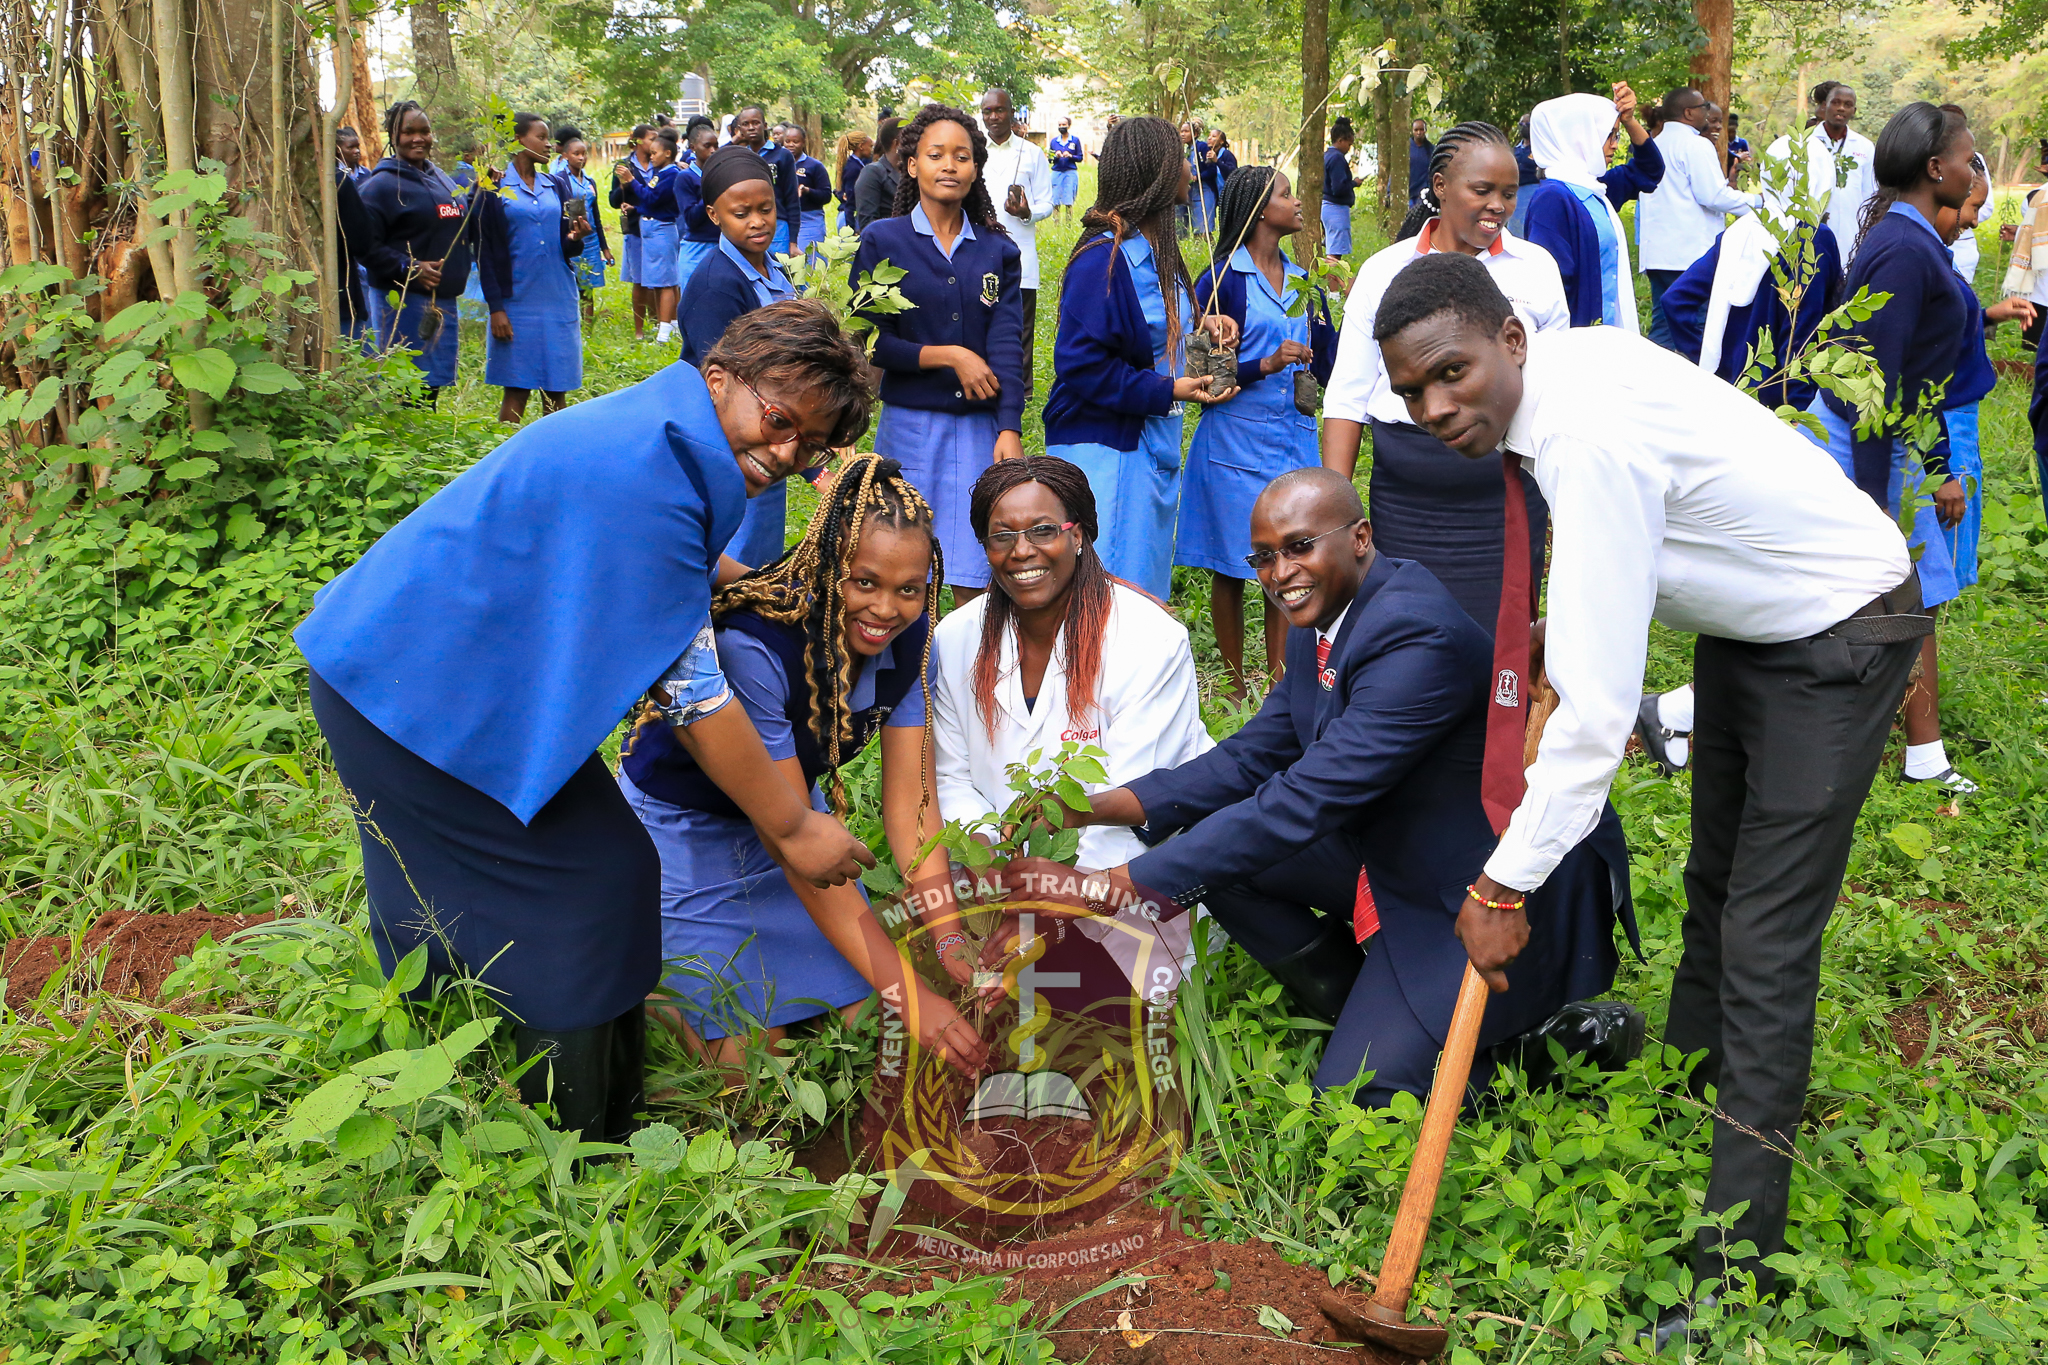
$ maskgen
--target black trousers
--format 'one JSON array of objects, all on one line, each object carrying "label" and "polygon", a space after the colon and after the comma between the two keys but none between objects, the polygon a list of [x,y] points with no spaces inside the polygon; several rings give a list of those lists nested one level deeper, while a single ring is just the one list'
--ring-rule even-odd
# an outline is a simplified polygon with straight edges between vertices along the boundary
[{"label": "black trousers", "polygon": [[[1719,1213],[1746,1199],[1750,1205],[1728,1233],[1728,1242],[1752,1241],[1758,1256],[1738,1263],[1768,1293],[1776,1275],[1759,1261],[1783,1249],[1793,1152],[1810,1074],[1823,934],[1839,894],[1856,822],[1874,777],[1920,641],[1869,647],[1822,636],[1769,646],[1701,636],[1695,651],[1696,714],[1692,742],[1692,845],[1684,876],[1688,906],[1682,929],[1684,950],[1673,987],[1664,1040],[1685,1053],[1707,1050],[1693,1084],[1718,1086],[1712,1170],[1704,1207]],[[1720,1276],[1729,1266],[1718,1231],[1703,1230],[1695,1261],[1696,1274]]]}]

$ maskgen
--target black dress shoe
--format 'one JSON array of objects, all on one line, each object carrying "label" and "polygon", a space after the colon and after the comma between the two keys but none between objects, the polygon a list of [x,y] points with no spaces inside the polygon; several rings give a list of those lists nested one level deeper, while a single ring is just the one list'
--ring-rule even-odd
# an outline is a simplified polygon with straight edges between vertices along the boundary
[{"label": "black dress shoe", "polygon": [[1674,775],[1685,765],[1671,761],[1667,742],[1673,738],[1690,736],[1690,732],[1673,731],[1663,726],[1659,714],[1660,693],[1645,693],[1641,699],[1635,732],[1644,753],[1653,760],[1666,777]]},{"label": "black dress shoe", "polygon": [[1495,1056],[1499,1061],[1520,1066],[1532,1090],[1556,1083],[1559,1067],[1549,1053],[1548,1042],[1555,1039],[1567,1055],[1578,1055],[1603,1071],[1620,1071],[1641,1054],[1646,1035],[1646,1020],[1641,1010],[1626,1001],[1603,1000],[1570,1003],[1537,1028],[1500,1044]]},{"label": "black dress shoe", "polygon": [[1704,1310],[1713,1308],[1717,1302],[1716,1296],[1708,1295],[1692,1303],[1680,1303],[1658,1317],[1653,1327],[1638,1334],[1639,1344],[1653,1344],[1655,1354],[1662,1355],[1670,1343],[1677,1341],[1682,1346],[1704,1342],[1708,1335],[1704,1329],[1695,1330],[1692,1326],[1692,1318]]},{"label": "black dress shoe", "polygon": [[1306,1015],[1327,1024],[1335,1025],[1363,964],[1364,953],[1353,936],[1352,925],[1333,916],[1324,932],[1306,946],[1289,955],[1263,964],[1287,989]]}]

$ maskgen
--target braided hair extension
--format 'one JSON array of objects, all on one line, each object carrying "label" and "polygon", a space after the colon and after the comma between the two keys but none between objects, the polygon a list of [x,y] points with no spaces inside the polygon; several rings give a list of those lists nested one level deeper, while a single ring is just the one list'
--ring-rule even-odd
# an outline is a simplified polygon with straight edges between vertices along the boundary
[{"label": "braided hair extension", "polygon": [[[854,678],[854,660],[847,644],[845,585],[865,529],[872,524],[926,531],[932,547],[932,570],[927,589],[927,612],[936,602],[936,586],[944,582],[942,553],[933,511],[893,458],[865,454],[849,458],[825,494],[802,538],[773,563],[752,571],[717,592],[711,609],[714,622],[744,610],[776,623],[801,628],[805,636],[804,665],[810,692],[812,734],[826,751],[832,775],[832,804],[842,818],[850,811],[839,769],[846,745],[851,742],[853,714],[848,702]],[[924,755],[932,753],[931,708],[928,681],[932,632],[927,631],[919,677],[926,692]]]},{"label": "braided hair extension", "polygon": [[904,163],[904,173],[899,181],[889,216],[906,216],[919,203],[919,187],[910,170],[925,131],[936,122],[952,121],[966,130],[973,152],[976,177],[962,204],[963,215],[970,224],[1007,233],[999,220],[986,180],[987,142],[975,119],[959,108],[929,102],[922,107],[912,121],[902,126],[898,136]]},{"label": "braided hair extension", "polygon": [[1858,220],[1858,234],[1850,255],[1861,248],[1864,239],[1905,191],[1911,190],[1925,178],[1927,161],[1943,154],[1968,128],[1966,120],[1925,101],[1917,101],[1900,108],[1887,123],[1877,139],[1871,166],[1880,189],[1864,204]]},{"label": "braided hair extension", "polygon": [[1248,165],[1241,166],[1226,178],[1219,199],[1216,245],[1208,271],[1212,301],[1221,273],[1236,250],[1247,243],[1254,227],[1266,209],[1277,180],[1275,167]]},{"label": "braided hair extension", "polygon": [[1395,239],[1401,241],[1418,235],[1423,225],[1442,211],[1434,186],[1436,175],[1447,175],[1456,158],[1466,147],[1488,145],[1510,146],[1507,135],[1497,126],[1481,121],[1469,121],[1456,125],[1442,134],[1431,155],[1424,187],[1402,223]]},{"label": "braided hair extension", "polygon": [[[978,477],[970,494],[969,524],[977,540],[985,540],[994,505],[1005,495],[1023,484],[1038,482],[1054,495],[1083,534],[1070,591],[1064,622],[1068,717],[1077,723],[1099,708],[1096,695],[1113,596],[1111,578],[1096,551],[1098,524],[1095,497],[1085,472],[1059,456],[1029,455],[994,463]],[[972,687],[977,711],[992,741],[995,730],[997,669],[1004,637],[1014,629],[1015,607],[1000,581],[991,577],[972,675]]]},{"label": "braided hair extension", "polygon": [[416,111],[427,117],[425,109],[417,100],[407,99],[395,102],[388,108],[384,117],[384,125],[387,145],[392,149],[395,156],[398,140],[398,130],[406,114]]},{"label": "braided hair extension", "polygon": [[[1082,252],[1098,244],[1099,233],[1110,232],[1114,248],[1134,233],[1144,236],[1151,247],[1165,298],[1167,337],[1177,359],[1181,344],[1180,291],[1192,294],[1193,284],[1181,255],[1173,220],[1187,163],[1177,127],[1161,118],[1142,116],[1124,119],[1109,130],[1097,159],[1097,200],[1084,212],[1069,268]],[[1114,271],[1106,272],[1106,290]]]}]

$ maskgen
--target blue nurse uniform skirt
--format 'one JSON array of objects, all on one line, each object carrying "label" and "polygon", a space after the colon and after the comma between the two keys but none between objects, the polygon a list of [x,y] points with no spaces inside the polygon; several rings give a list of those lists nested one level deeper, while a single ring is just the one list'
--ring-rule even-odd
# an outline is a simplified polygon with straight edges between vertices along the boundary
[{"label": "blue nurse uniform skirt", "polygon": [[[885,404],[875,430],[874,450],[901,462],[904,475],[932,507],[942,550],[947,584],[981,589],[989,584],[990,574],[986,553],[973,535],[969,519],[970,494],[975,481],[993,462],[993,448],[997,434],[993,412],[957,414]],[[1110,523],[1105,516],[1103,523],[1105,534]]]},{"label": "blue nurse uniform skirt", "polygon": [[1179,504],[1173,563],[1244,579],[1257,577],[1243,557],[1251,552],[1249,522],[1251,506],[1272,480],[1291,470],[1320,464],[1316,418],[1292,410],[1292,372],[1285,371],[1262,382],[1286,387],[1288,409],[1276,414],[1269,408],[1234,412],[1231,407],[1244,397],[1203,409],[1189,449]]},{"label": "blue nurse uniform skirt", "polygon": [[432,978],[464,967],[492,990],[494,1002],[517,1021],[536,1030],[564,1032],[599,1026],[637,1008],[660,977],[662,867],[653,842],[600,756],[593,754],[526,826],[497,800],[435,767],[387,736],[315,673],[309,676],[310,702],[360,826],[373,943],[387,975],[411,950],[426,947]]},{"label": "blue nurse uniform skirt", "polygon": [[456,299],[439,301],[442,317],[439,332],[431,343],[421,339],[420,330],[421,320],[435,301],[425,294],[407,293],[401,307],[394,312],[388,305],[380,305],[376,343],[381,354],[401,347],[417,352],[414,363],[423,373],[429,388],[445,388],[455,383],[459,354],[460,327]]},{"label": "blue nurse uniform skirt", "polygon": [[1324,201],[1321,207],[1321,218],[1325,239],[1324,254],[1334,257],[1347,257],[1352,249],[1352,210],[1348,207]]},{"label": "blue nurse uniform skirt", "polygon": [[1056,171],[1052,171],[1052,203],[1056,206],[1072,206],[1076,201],[1080,176],[1078,170]]},{"label": "blue nurse uniform skirt", "polygon": [[677,223],[643,218],[642,223],[641,284],[649,289],[677,287],[679,234]]},{"label": "blue nurse uniform skirt", "polygon": [[622,245],[620,257],[620,280],[624,283],[638,285],[643,283],[642,278],[643,241],[640,233],[622,233]]},{"label": "blue nurse uniform skirt", "polygon": [[1175,525],[1181,480],[1183,414],[1179,403],[1166,415],[1146,418],[1137,450],[1125,452],[1102,444],[1049,445],[1046,453],[1073,462],[1088,476],[1095,497],[1101,535],[1097,549],[1108,571],[1164,602],[1170,597]]},{"label": "blue nurse uniform skirt", "polygon": [[677,807],[641,792],[623,772],[616,781],[626,803],[637,813],[659,854],[662,985],[673,993],[692,1028],[707,1041],[743,1033],[753,1024],[775,1028],[867,999],[873,989],[824,936],[789,886],[787,876],[768,854],[750,821]]}]

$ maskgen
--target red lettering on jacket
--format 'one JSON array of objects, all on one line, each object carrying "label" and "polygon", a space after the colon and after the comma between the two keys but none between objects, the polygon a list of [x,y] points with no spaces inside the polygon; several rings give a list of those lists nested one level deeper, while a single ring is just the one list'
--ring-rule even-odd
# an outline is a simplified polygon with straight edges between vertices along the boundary
[{"label": "red lettering on jacket", "polygon": [[1100,730],[1076,730],[1063,731],[1060,737],[1063,742],[1093,741],[1100,738]]}]

